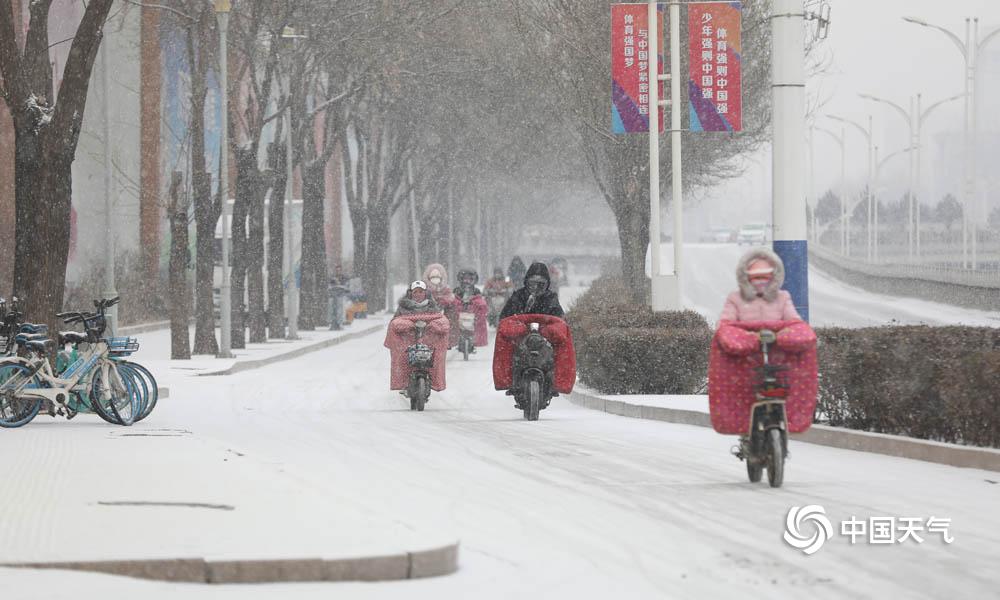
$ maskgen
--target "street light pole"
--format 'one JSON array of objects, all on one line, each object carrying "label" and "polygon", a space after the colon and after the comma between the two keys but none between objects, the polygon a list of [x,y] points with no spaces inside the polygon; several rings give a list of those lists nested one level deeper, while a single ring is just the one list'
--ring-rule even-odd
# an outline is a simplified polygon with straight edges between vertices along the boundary
[{"label": "street light pole", "polygon": [[[111,96],[109,80],[108,40],[106,37],[100,47],[101,59],[102,84],[104,96],[104,176],[105,198],[105,290],[103,294],[105,298],[114,298],[118,296],[115,274],[115,255],[116,249],[114,233],[113,217],[114,207],[113,190],[114,180],[112,170],[112,153],[110,135]],[[118,321],[117,317],[118,307],[113,305],[107,312],[107,324],[110,335],[114,336],[117,331]]]},{"label": "street light pole", "polygon": [[[862,98],[885,104],[896,110],[903,117],[908,129],[908,136],[912,147],[915,128],[915,121],[913,103],[913,99],[910,100],[910,109],[908,111],[898,104],[889,100],[868,94],[858,94]],[[912,260],[914,245],[914,236],[913,231],[914,227],[913,218],[914,203],[913,199],[914,181],[915,171],[913,163],[913,157],[911,154],[908,189],[908,216],[907,220],[908,236],[908,257]]]},{"label": "street light pole", "polygon": [[[912,153],[914,147],[908,147],[889,154],[880,160],[878,158],[878,147],[874,146],[875,158],[876,163],[874,179],[874,186],[873,193],[877,190],[880,179],[881,170],[888,161],[898,155],[904,153]],[[877,199],[876,198],[875,209],[875,259],[878,260],[878,216],[879,212]]]},{"label": "street light pole", "polygon": [[866,199],[867,199],[867,249],[866,256],[869,261],[872,259],[872,248],[873,244],[872,229],[872,208],[873,166],[873,154],[872,117],[868,116],[868,127],[866,128],[854,121],[842,117],[831,115],[827,115],[827,117],[846,125],[850,125],[860,132],[865,138],[868,144],[867,167],[867,183],[868,187]]},{"label": "street light pole", "polygon": [[228,82],[227,59],[227,40],[230,6],[230,0],[215,0],[215,10],[219,27],[219,51],[221,112],[219,193],[221,198],[222,226],[222,279],[220,291],[220,319],[221,341],[218,353],[219,358],[232,358],[231,343],[231,300],[230,267],[230,242],[228,172]]},{"label": "street light pole", "polygon": [[[975,188],[976,166],[975,151],[976,105],[974,96],[976,87],[977,63],[978,54],[986,44],[1000,34],[1000,28],[996,28],[980,40],[978,29],[978,19],[965,18],[965,39],[964,43],[956,34],[945,28],[913,17],[903,17],[904,21],[938,30],[947,36],[955,45],[962,55],[964,63],[965,99],[965,114],[963,131],[964,165],[964,182],[962,190],[963,220],[963,266],[969,266],[968,233],[969,209],[975,201]],[[971,265],[973,269],[978,267],[977,245],[978,218],[973,224]]]},{"label": "street light pole", "polygon": [[293,66],[292,61],[296,40],[307,36],[297,34],[291,26],[284,26],[281,35],[282,39],[290,40],[289,44],[292,46],[287,63],[285,80],[287,93],[286,102],[287,135],[286,140],[286,182],[284,212],[284,229],[283,242],[285,274],[286,279],[285,290],[285,306],[288,324],[286,339],[293,340],[299,339],[297,327],[298,313],[298,281],[293,254],[294,245],[293,240],[294,230],[292,223],[294,158],[293,153],[292,94],[291,72]]},{"label": "street light pole", "polygon": [[828,135],[840,146],[840,176],[839,193],[841,209],[841,253],[846,256],[849,256],[847,241],[849,237],[849,223],[846,193],[846,155],[845,132],[843,126],[839,135],[836,133],[819,126],[815,126],[812,128]]},{"label": "street light pole", "polygon": [[921,171],[922,155],[922,139],[923,123],[935,109],[948,102],[962,98],[965,94],[957,94],[938,101],[922,110],[922,94],[918,93],[916,99],[914,143],[915,166],[916,172],[915,177],[917,194],[916,205],[916,255],[921,257],[921,219],[922,211],[921,207],[922,187]]}]

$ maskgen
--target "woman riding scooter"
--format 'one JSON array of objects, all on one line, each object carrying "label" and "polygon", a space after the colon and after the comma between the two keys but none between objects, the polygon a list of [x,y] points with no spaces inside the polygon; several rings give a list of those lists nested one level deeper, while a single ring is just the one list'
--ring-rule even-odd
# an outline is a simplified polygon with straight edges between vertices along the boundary
[{"label": "woman riding scooter", "polygon": [[[476,286],[479,276],[474,270],[464,269],[458,272],[459,286],[452,290],[454,299],[451,324],[450,347],[460,346],[467,359],[469,353],[475,352],[475,347],[485,347],[488,343],[487,319],[488,305],[480,290]],[[462,343],[463,338],[472,342],[472,346]]]},{"label": "woman riding scooter", "polygon": [[417,343],[425,345],[433,351],[432,364],[427,371],[430,390],[441,391],[445,389],[445,359],[449,329],[449,322],[429,293],[427,283],[417,280],[411,284],[405,296],[400,299],[396,313],[389,325],[384,344],[391,351],[390,390],[402,390],[404,397],[409,395],[414,368],[407,351]]},{"label": "woman riding scooter", "polygon": [[755,249],[742,256],[737,268],[738,290],[728,296],[712,343],[709,368],[709,398],[711,422],[718,433],[740,435],[740,441],[732,453],[746,462],[750,481],[759,481],[765,465],[771,486],[781,486],[784,460],[787,450],[787,434],[805,431],[811,425],[816,402],[817,386],[816,337],[809,325],[800,318],[789,292],[781,289],[784,279],[784,267],[780,257],[768,249]]}]

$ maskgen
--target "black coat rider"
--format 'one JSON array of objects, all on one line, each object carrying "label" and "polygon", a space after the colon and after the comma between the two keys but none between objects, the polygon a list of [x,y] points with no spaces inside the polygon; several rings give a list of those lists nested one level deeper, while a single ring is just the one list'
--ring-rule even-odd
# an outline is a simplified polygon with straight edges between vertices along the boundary
[{"label": "black coat rider", "polygon": [[562,318],[565,314],[559,302],[558,295],[549,289],[551,279],[545,263],[535,262],[528,269],[524,278],[524,286],[515,291],[505,305],[500,315],[500,319],[519,314],[543,314]]}]

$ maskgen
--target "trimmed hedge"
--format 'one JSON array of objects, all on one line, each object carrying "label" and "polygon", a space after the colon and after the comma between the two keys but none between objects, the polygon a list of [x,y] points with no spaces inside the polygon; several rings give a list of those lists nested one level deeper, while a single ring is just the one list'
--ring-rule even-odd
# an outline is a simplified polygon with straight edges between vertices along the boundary
[{"label": "trimmed hedge", "polygon": [[[1000,448],[1000,328],[970,327],[887,326],[861,329],[818,328],[820,382],[816,421],[836,426],[955,443]],[[599,279],[579,298],[567,318],[574,332],[579,379],[588,386],[606,394],[699,394],[707,374],[708,355],[713,332],[704,318],[693,312],[656,313],[628,302],[629,293],[619,278],[606,276]]]},{"label": "trimmed hedge", "polygon": [[969,445],[1000,447],[1000,329],[981,327],[888,326],[862,329],[822,328],[817,330],[819,337],[820,393],[817,411],[819,420],[835,426]]},{"label": "trimmed hedge", "polygon": [[605,276],[594,282],[589,290],[578,299],[567,318],[572,328],[576,350],[578,374],[584,384],[603,393],[616,394],[695,394],[702,388],[707,373],[708,349],[713,333],[704,318],[692,311],[665,313],[653,313],[648,306],[637,306],[627,301],[629,296],[621,279]]}]

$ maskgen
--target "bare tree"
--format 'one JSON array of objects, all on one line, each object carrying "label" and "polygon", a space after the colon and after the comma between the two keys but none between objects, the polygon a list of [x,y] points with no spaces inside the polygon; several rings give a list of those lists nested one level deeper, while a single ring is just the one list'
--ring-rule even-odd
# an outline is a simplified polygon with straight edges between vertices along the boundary
[{"label": "bare tree", "polygon": [[[621,248],[623,275],[637,302],[646,302],[648,294],[648,282],[644,270],[645,253],[649,245],[648,144],[644,136],[615,136],[610,133],[610,2],[567,2],[556,0],[516,0],[524,43],[532,45],[538,55],[533,72],[529,72],[538,86],[546,86],[558,95],[546,100],[568,108],[563,113],[566,123],[575,130],[581,154],[600,191],[615,215]],[[719,179],[740,174],[735,158],[755,149],[768,138],[770,122],[770,52],[769,1],[750,0],[743,2],[743,131],[735,134],[683,134],[684,189],[711,184]],[[670,171],[661,169],[662,189],[669,189]],[[670,147],[665,142],[660,151],[662,161],[669,162]],[[686,40],[682,39],[682,56],[686,55]]]},{"label": "bare tree", "polygon": [[113,0],[90,0],[73,37],[57,93],[49,53],[48,18],[52,0],[37,0],[30,3],[30,17],[23,52],[18,47],[15,29],[21,25],[14,17],[11,2],[0,2],[0,91],[13,119],[15,134],[15,248],[14,293],[25,300],[28,318],[49,322],[62,307],[69,247],[72,186],[72,163],[76,153],[93,66]]}]

